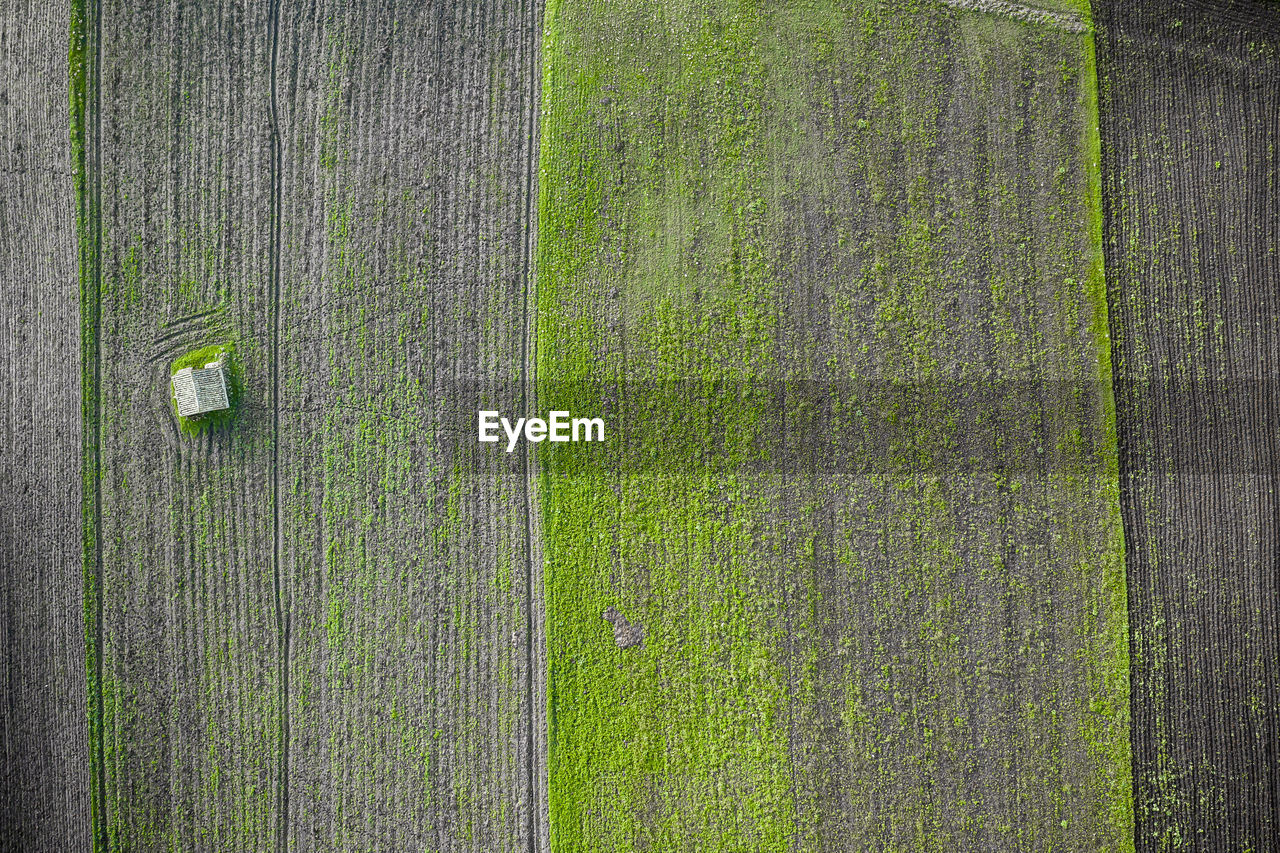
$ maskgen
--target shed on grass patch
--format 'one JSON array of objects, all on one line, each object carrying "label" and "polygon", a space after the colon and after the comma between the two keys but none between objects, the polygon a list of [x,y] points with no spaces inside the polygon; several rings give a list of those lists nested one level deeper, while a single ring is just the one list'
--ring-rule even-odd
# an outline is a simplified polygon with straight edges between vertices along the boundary
[{"label": "shed on grass patch", "polygon": [[174,399],[180,416],[190,417],[230,408],[227,388],[226,377],[221,360],[208,363],[203,368],[187,367],[174,373],[171,380]]}]

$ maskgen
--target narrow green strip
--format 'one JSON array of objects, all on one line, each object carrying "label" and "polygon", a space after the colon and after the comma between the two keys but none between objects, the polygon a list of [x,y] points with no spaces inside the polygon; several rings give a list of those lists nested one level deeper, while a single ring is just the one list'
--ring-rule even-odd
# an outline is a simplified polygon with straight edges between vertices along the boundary
[{"label": "narrow green strip", "polygon": [[1108,765],[1113,771],[1108,799],[1113,805],[1113,824],[1128,828],[1129,837],[1135,840],[1132,738],[1131,734],[1131,686],[1126,548],[1120,494],[1119,448],[1107,282],[1105,270],[1101,135],[1095,25],[1089,0],[1079,0],[1089,26],[1084,39],[1084,69],[1086,165],[1088,178],[1089,236],[1094,250],[1086,288],[1093,307],[1091,332],[1098,349],[1098,369],[1106,444],[1103,452],[1107,467],[1103,481],[1107,489],[1101,497],[1108,511],[1111,539],[1102,587],[1104,606],[1110,609],[1102,639],[1106,651],[1094,664],[1105,680],[1098,694],[1109,698],[1111,705],[1106,714],[1114,721],[1112,727],[1094,732],[1092,740],[1098,750],[1109,754]]},{"label": "narrow green strip", "polygon": [[88,725],[89,731],[91,821],[95,851],[108,851],[104,744],[101,555],[99,524],[101,511],[99,441],[100,434],[99,371],[100,284],[100,199],[98,181],[97,140],[99,43],[99,8],[94,0],[72,0],[70,11],[69,48],[70,139],[74,185],[77,199],[77,223],[81,318],[82,454],[82,519]]}]

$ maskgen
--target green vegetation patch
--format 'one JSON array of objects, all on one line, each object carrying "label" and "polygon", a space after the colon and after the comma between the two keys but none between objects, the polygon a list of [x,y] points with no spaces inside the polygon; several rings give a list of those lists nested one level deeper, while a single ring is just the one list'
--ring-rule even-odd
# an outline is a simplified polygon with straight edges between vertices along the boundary
[{"label": "green vegetation patch", "polygon": [[552,2],[545,36],[537,295],[538,408],[605,416],[613,442],[606,448],[542,447],[539,455],[547,635],[551,839],[555,850],[1131,850],[1125,586],[1098,198],[1095,92],[1088,37],[994,15],[957,13],[940,4],[711,2],[635,0],[608,8]]}]

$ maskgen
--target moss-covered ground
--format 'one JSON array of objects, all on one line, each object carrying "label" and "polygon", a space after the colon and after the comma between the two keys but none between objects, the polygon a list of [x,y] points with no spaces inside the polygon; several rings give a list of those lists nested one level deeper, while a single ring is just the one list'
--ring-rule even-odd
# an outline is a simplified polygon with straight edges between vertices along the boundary
[{"label": "moss-covered ground", "polygon": [[[539,458],[547,616],[551,841],[554,850],[1127,849],[1133,845],[1129,769],[1126,609],[1101,243],[1095,86],[1089,37],[927,3],[551,3],[544,37],[537,330],[540,405],[604,413],[615,429],[608,452],[547,451]],[[619,648],[603,612],[610,606],[646,629],[645,647]]]}]

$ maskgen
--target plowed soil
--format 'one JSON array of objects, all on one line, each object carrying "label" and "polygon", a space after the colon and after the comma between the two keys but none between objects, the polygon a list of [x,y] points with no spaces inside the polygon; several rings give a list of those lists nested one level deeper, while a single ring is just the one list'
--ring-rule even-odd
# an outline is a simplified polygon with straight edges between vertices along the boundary
[{"label": "plowed soil", "polygon": [[89,849],[89,773],[82,600],[81,407],[75,186],[69,142],[70,110],[66,85],[47,86],[47,80],[66,81],[68,8],[65,3],[0,2],[0,851],[56,850],[71,853]]},{"label": "plowed soil", "polygon": [[[87,9],[84,42],[97,64],[84,69],[85,182],[100,200],[81,236],[95,253],[96,454],[101,495],[89,634],[94,726],[100,725],[94,793],[99,847],[114,849],[243,850],[526,850],[537,833],[535,715],[542,664],[535,662],[528,501],[523,471],[478,464],[472,436],[440,429],[465,383],[505,381],[506,409],[518,407],[523,375],[538,11],[533,5],[203,4],[108,3]],[[222,341],[233,344],[245,392],[233,423],[193,439],[179,434],[168,404],[168,364],[184,352]]]},{"label": "plowed soil", "polygon": [[1280,6],[1270,2],[1108,4],[1099,22],[1109,289],[1113,331],[1132,638],[1134,795],[1140,850],[1268,850],[1280,842],[1280,556],[1280,507],[1276,497],[1280,297]]}]

